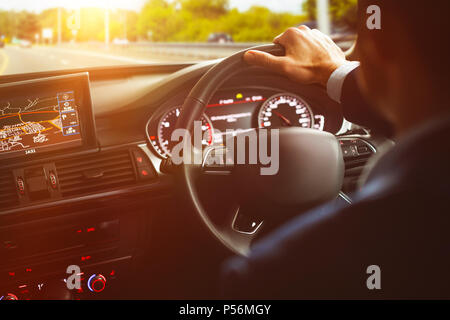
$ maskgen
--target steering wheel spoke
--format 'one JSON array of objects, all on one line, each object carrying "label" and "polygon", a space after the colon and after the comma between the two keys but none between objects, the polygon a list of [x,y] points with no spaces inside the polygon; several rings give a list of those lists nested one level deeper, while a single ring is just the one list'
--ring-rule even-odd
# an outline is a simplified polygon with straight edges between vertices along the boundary
[{"label": "steering wheel spoke", "polygon": [[231,175],[234,167],[233,160],[230,155],[225,146],[211,146],[206,149],[204,155],[202,166],[202,173],[206,175]]},{"label": "steering wheel spoke", "polygon": [[224,225],[219,228],[222,234],[226,237],[233,241],[234,249],[243,255],[246,255],[250,250],[252,244],[261,229],[263,225],[263,220],[249,216],[243,210],[242,206],[237,206],[228,214],[228,218],[224,224]]}]

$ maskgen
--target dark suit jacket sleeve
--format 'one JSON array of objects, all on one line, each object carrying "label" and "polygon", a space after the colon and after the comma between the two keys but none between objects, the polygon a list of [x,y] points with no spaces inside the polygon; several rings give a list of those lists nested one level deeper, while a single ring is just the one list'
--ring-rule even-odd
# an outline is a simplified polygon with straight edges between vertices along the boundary
[{"label": "dark suit jacket sleeve", "polygon": [[[441,285],[448,298],[448,282],[439,280],[445,276],[448,280],[448,268],[450,260],[445,245],[449,242],[441,240],[449,223],[448,215],[440,215],[438,223],[435,219],[426,219],[429,203],[420,200],[407,203],[411,198],[409,189],[398,194],[389,190],[383,195],[359,200],[350,205],[338,205],[331,203],[307,213],[300,215],[254,245],[248,257],[235,257],[224,264],[222,272],[222,293],[224,299],[337,299],[407,297],[423,297],[427,290]],[[382,290],[368,290],[367,283],[368,276],[367,267],[372,265],[379,265],[383,270]],[[426,294],[435,295],[438,291],[430,291]],[[419,191],[424,190],[415,188],[410,190]],[[434,264],[429,261],[441,261]]]},{"label": "dark suit jacket sleeve", "polygon": [[[235,257],[224,264],[222,272],[221,291],[224,299],[270,299],[333,298],[333,295],[329,296],[330,292],[339,292],[340,297],[352,297],[347,292],[355,293],[364,281],[364,274],[361,270],[363,263],[353,263],[357,258],[359,251],[355,246],[360,245],[361,229],[355,227],[353,223],[345,223],[343,219],[352,208],[344,208],[340,210],[333,205],[327,205],[295,219],[254,245],[249,257]],[[352,252],[354,256],[350,261],[344,253]],[[355,280],[355,275],[361,275],[361,279],[357,276]]]},{"label": "dark suit jacket sleeve", "polygon": [[350,122],[369,128],[374,133],[383,135],[387,137],[391,137],[393,133],[392,125],[374,110],[363,96],[357,82],[358,73],[360,72],[360,68],[355,68],[346,78],[342,88],[341,101],[344,117]]},{"label": "dark suit jacket sleeve", "polygon": [[[371,212],[376,206],[371,203],[355,204],[351,206],[336,207],[334,202],[297,217],[259,242],[253,247],[249,257],[236,257],[224,264],[221,291],[225,298],[242,299],[304,298],[363,297],[368,291],[364,284],[366,275],[364,267],[372,264],[371,259],[382,262],[382,258],[369,248],[381,247],[378,243],[372,243],[373,239],[379,239],[378,233],[384,225],[375,227],[380,214]],[[369,128],[373,131],[388,136],[392,134],[391,125],[375,112],[364,99],[356,82],[358,70],[356,69],[345,78],[341,99],[345,119]],[[382,247],[381,255],[388,247]]]}]

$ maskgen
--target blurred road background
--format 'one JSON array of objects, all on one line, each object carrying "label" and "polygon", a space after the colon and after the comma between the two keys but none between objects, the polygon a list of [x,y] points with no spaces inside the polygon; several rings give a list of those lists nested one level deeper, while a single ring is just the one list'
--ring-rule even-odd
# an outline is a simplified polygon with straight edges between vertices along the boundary
[{"label": "blurred road background", "polygon": [[[65,44],[58,46],[35,45],[28,47],[24,47],[17,45],[7,45],[0,50],[0,75],[9,74],[37,72],[51,70],[71,69],[89,67],[163,63],[194,62],[225,57],[239,51],[263,43],[231,43],[219,44],[197,43],[136,43],[124,45],[110,45],[106,47],[104,43],[93,42],[89,43]],[[355,40],[354,36],[336,39],[338,44],[345,50],[349,49]]]},{"label": "blurred road background", "polygon": [[[83,52],[67,49],[63,49],[48,47],[21,48],[17,46],[8,46],[0,50],[0,74],[11,74],[35,72],[49,70],[55,70],[85,67],[89,67],[106,65],[110,66],[134,63],[139,63],[138,60],[109,56],[107,54]],[[151,63],[156,61],[149,59],[146,63]]]},{"label": "blurred road background", "polygon": [[[225,57],[258,44],[267,43],[288,28],[304,24],[312,28],[317,28],[329,35],[345,50],[351,46],[355,38],[357,0],[283,0],[285,8],[270,0],[243,0],[237,1],[248,6],[238,6],[234,0],[148,0],[124,1],[58,0],[58,2],[21,0],[0,3],[0,75],[65,69],[142,64],[190,62]],[[135,4],[127,9],[124,4],[129,2]]]},{"label": "blurred road background", "polygon": [[144,64],[167,62],[171,60],[166,58],[166,62],[160,59],[153,59],[150,57],[143,59],[132,58],[124,56],[117,56],[113,54],[91,51],[74,49],[38,46],[30,48],[22,48],[18,46],[7,46],[0,50],[0,75],[7,74],[36,72],[50,70],[70,69],[84,67],[113,66],[119,65]]}]

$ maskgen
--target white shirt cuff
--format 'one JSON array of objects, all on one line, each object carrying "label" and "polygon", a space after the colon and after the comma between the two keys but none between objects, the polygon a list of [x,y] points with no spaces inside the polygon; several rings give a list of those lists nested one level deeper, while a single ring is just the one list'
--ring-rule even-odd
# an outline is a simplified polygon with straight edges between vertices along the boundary
[{"label": "white shirt cuff", "polygon": [[360,62],[356,61],[350,61],[336,69],[331,75],[327,83],[327,92],[329,97],[335,101],[339,103],[341,102],[342,89],[344,81],[348,74],[358,67],[360,66]]}]

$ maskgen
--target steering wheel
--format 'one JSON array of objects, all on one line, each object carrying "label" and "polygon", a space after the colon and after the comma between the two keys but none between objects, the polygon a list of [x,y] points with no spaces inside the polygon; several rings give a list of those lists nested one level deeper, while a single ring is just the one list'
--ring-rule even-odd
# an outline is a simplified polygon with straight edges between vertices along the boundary
[{"label": "steering wheel", "polygon": [[[342,185],[344,170],[343,158],[340,146],[335,136],[329,133],[316,130],[297,127],[282,128],[277,131],[278,138],[271,143],[278,143],[279,155],[278,173],[271,175],[261,175],[254,165],[208,166],[208,159],[212,154],[226,157],[227,150],[220,146],[214,146],[205,151],[193,148],[189,134],[194,128],[194,121],[200,119],[210,100],[220,86],[227,80],[238,73],[252,69],[243,61],[244,50],[221,61],[204,74],[190,92],[183,104],[176,128],[185,129],[184,143],[189,143],[191,152],[202,156],[201,165],[184,163],[180,172],[182,182],[194,209],[209,232],[227,248],[240,255],[247,255],[255,238],[264,226],[265,221],[269,219],[271,214],[279,218],[283,211],[301,211],[336,198]],[[232,176],[233,185],[229,188],[236,190],[236,205],[221,223],[217,223],[203,205],[199,195],[197,182],[200,175],[213,176]],[[259,220],[251,222],[248,229],[240,230],[236,227],[236,220],[240,221],[244,203],[247,209],[257,202],[257,212],[262,208],[271,208]],[[283,56],[285,52],[283,47],[276,45],[262,45],[251,49],[264,51],[277,56]]]}]

